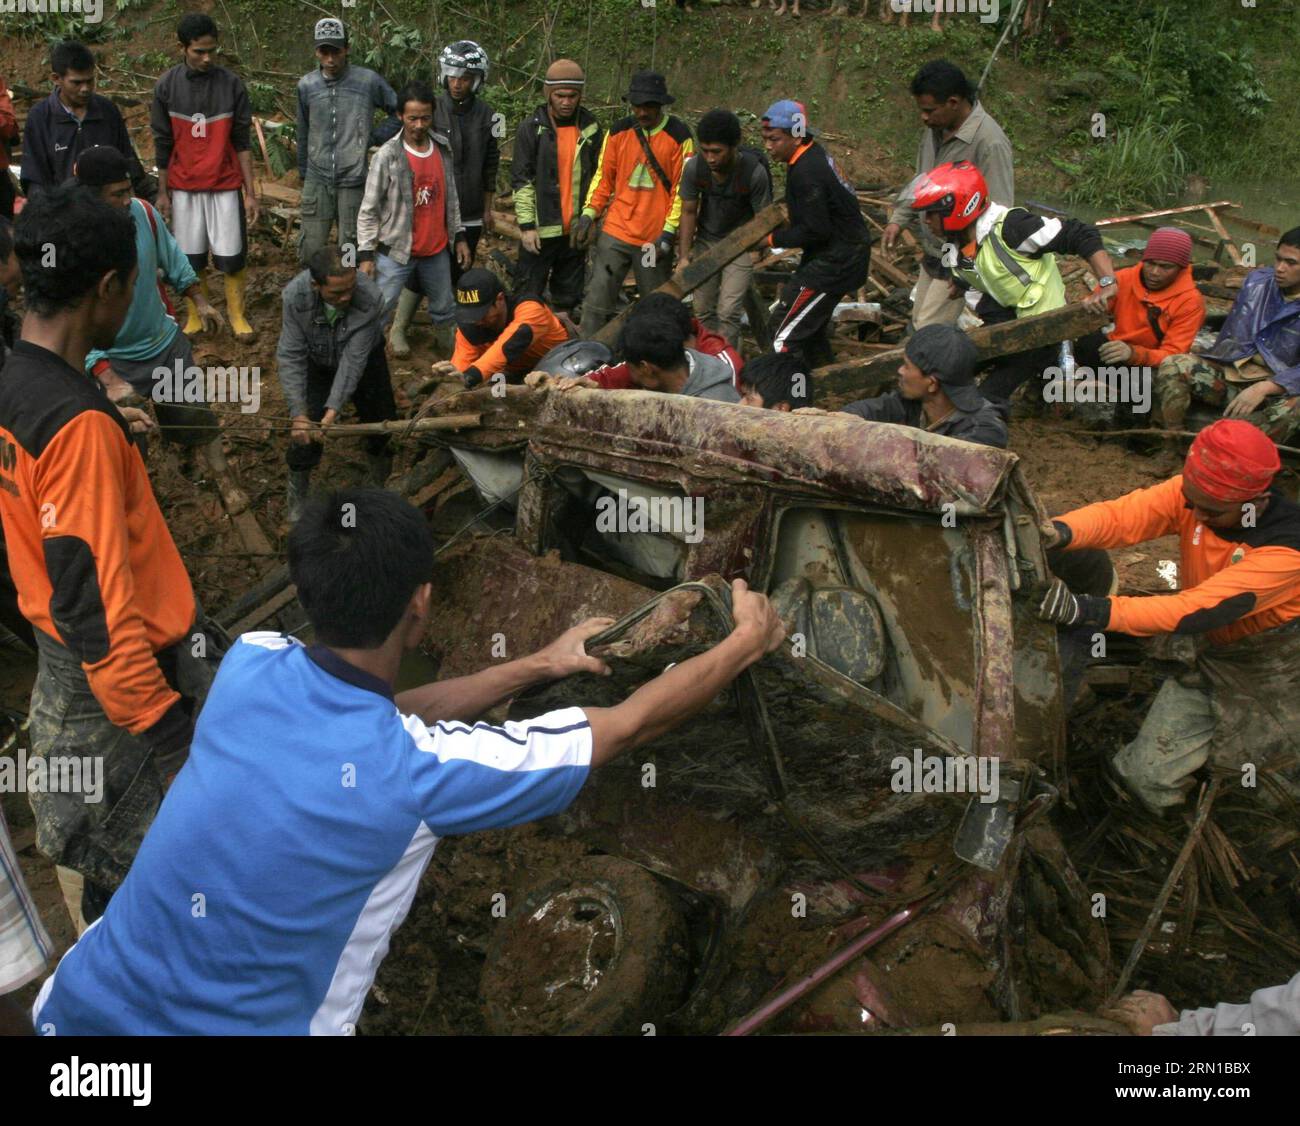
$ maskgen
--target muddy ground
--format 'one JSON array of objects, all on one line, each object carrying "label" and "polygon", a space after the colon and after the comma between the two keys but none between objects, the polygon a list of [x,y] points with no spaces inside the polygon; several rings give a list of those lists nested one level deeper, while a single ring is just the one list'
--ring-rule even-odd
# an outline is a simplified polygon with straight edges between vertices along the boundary
[{"label": "muddy ground", "polygon": [[[262,402],[257,414],[243,414],[236,405],[219,405],[229,458],[273,553],[252,552],[226,516],[211,482],[185,475],[174,451],[154,440],[147,457],[154,485],[201,602],[212,612],[230,605],[282,561],[284,542],[284,450],[289,422],[274,370],[280,291],[297,270],[284,229],[264,220],[254,240],[249,271],[249,318],[259,333],[254,343],[240,347],[227,332],[196,339],[197,363],[260,367]],[[490,912],[494,894],[516,903],[527,888],[577,862],[586,848],[532,826],[441,842],[410,914],[380,972],[360,1028],[364,1034],[462,1034],[488,1031],[477,987],[496,918]],[[1164,826],[1172,851],[1153,844],[1139,865],[1122,849],[1107,852],[1109,837],[1133,836],[1131,827],[1119,820],[1100,837],[1094,832],[1100,817],[1119,800],[1102,782],[1099,759],[1132,735],[1159,679],[1148,671],[1089,694],[1074,719],[1075,804],[1057,817],[1071,847],[1085,850],[1084,884],[1116,889],[1120,903],[1109,931],[1114,963],[1121,964],[1156,887],[1182,837],[1176,826]],[[771,1026],[781,1032],[847,1026],[858,1010],[862,974],[872,979],[884,1023],[905,1026],[941,1010],[967,1021],[997,1019],[960,936],[933,917],[884,945]],[[1058,512],[1156,483],[1171,471],[1169,456],[1137,443],[1072,433],[1068,419],[1034,418],[1014,422],[1011,444],[1049,512]],[[1170,939],[1166,958],[1148,954],[1132,985],[1161,989],[1179,1006],[1243,998],[1250,989],[1285,980],[1293,972],[1290,951],[1249,931],[1251,942],[1234,939],[1240,920],[1230,913],[1215,935]],[[745,923],[749,963],[736,966],[734,996],[747,1007],[773,985],[807,971],[844,939],[837,925],[855,914],[853,900],[840,898],[792,920],[787,899],[760,900]],[[61,954],[74,938],[51,866],[35,849],[30,812],[22,795],[3,795],[3,805],[29,884]],[[1152,593],[1168,588],[1159,572],[1160,562],[1178,557],[1173,537],[1114,554],[1123,593]],[[1060,951],[1050,944],[1032,943],[1026,953],[1059,1008],[1085,1005],[1087,992],[1061,965]],[[0,647],[0,692],[10,713],[24,714],[33,670],[30,653]],[[364,464],[359,442],[335,439],[327,445],[317,484],[360,481]],[[400,389],[429,369],[431,332],[417,322],[412,359],[390,365],[394,386]],[[437,514],[438,532],[445,537],[464,524],[476,507],[465,493]],[[514,248],[503,240],[488,238],[479,253],[499,267]],[[1275,911],[1269,924],[1286,930],[1288,944],[1298,941],[1294,920]],[[401,473],[414,452],[406,449],[394,469]],[[1285,871],[1270,888],[1286,890]],[[212,298],[220,308],[224,295],[216,285]]]}]

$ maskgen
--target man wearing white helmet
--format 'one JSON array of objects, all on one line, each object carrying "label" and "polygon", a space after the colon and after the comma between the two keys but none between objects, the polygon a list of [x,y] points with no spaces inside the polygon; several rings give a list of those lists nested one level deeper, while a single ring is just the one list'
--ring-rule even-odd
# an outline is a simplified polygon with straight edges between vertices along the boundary
[{"label": "man wearing white helmet", "polygon": [[[487,78],[490,60],[482,47],[470,40],[458,40],[443,48],[439,58],[439,93],[435,104],[433,130],[450,140],[463,227],[472,260],[484,229],[492,231],[492,212],[499,161],[499,138],[504,135],[504,121],[480,95]],[[404,335],[421,297],[409,284],[399,300],[390,338],[395,358],[406,358],[411,351]],[[452,281],[454,285],[463,271],[458,262],[452,259]]]}]

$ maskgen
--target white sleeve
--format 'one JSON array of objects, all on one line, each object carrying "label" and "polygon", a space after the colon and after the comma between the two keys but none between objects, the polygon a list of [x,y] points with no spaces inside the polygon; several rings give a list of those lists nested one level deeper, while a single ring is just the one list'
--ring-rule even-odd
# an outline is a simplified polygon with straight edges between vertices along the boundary
[{"label": "white sleeve", "polygon": [[525,722],[508,722],[502,726],[445,720],[427,726],[418,716],[402,715],[402,722],[412,741],[409,777],[424,821],[438,836],[511,826],[554,814],[566,808],[585,782],[591,763],[592,739],[590,725],[582,709],[573,707],[550,712]]},{"label": "white sleeve", "polygon": [[1293,1036],[1300,1035],[1300,972],[1285,984],[1259,990],[1253,993],[1249,1002],[1243,1005],[1221,1004],[1216,1007],[1182,1011],[1179,1022],[1156,1026],[1152,1035],[1175,1036]]}]

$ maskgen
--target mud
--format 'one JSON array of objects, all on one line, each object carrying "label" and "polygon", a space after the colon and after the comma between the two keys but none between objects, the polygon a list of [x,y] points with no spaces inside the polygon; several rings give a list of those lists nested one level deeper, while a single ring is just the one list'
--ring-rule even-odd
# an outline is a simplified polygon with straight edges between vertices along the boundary
[{"label": "mud", "polygon": [[[651,868],[673,860],[682,873],[683,903],[695,943],[702,923],[694,892],[724,893],[735,912],[731,960],[719,966],[710,1003],[670,1020],[665,1030],[717,1030],[820,963],[852,934],[882,921],[951,861],[946,845],[906,845],[908,880],[876,871],[889,901],[872,901],[845,882],[811,878],[813,855],[796,841],[776,860],[771,849],[746,838],[719,803],[708,815],[645,818],[618,844]],[[494,896],[504,896],[507,914],[538,884],[562,876],[599,847],[555,821],[440,842],[405,922],[395,936],[361,1020],[362,1035],[487,1033],[480,987],[487,953],[505,921],[493,912]],[[212,612],[230,604],[284,560],[284,450],[289,420],[274,368],[279,291],[297,271],[292,247],[264,226],[254,236],[250,255],[248,311],[258,335],[253,344],[237,345],[227,331],[195,339],[196,363],[260,367],[262,408],[255,417],[218,403],[227,455],[274,553],[253,555],[221,507],[212,482],[185,473],[175,449],[153,440],[147,458],[151,479],[201,601]],[[938,913],[921,917],[774,1021],[765,1031],[877,1030],[998,1019],[991,996],[998,971],[961,921]],[[1070,799],[1055,815],[1087,891],[1105,890],[1115,910],[1105,929],[1113,959],[1122,962],[1170,858],[1153,846],[1140,870],[1114,841],[1124,823],[1105,819],[1121,803],[1105,782],[1103,760],[1134,733],[1162,674],[1134,650],[1135,676],[1127,687],[1095,692],[1071,720]],[[1258,864],[1213,918],[1194,927],[1183,922],[1146,956],[1131,985],[1165,991],[1177,1007],[1243,999],[1251,989],[1285,980],[1295,969],[1295,887]],[[1135,443],[1062,433],[1069,420],[1025,419],[1012,426],[1011,446],[1049,515],[1157,483],[1178,468],[1168,456]],[[1095,1006],[1095,989],[1062,944],[1060,915],[1026,909],[1016,958],[1035,995],[1027,1011]],[[52,865],[37,853],[24,795],[0,795],[27,880],[60,955],[74,938]],[[561,629],[578,615],[622,612],[645,597],[640,587],[603,574],[581,603],[558,602],[541,583],[531,613]],[[444,677],[480,668],[491,659],[482,617],[466,614],[445,637],[429,640],[429,667]],[[1168,590],[1158,564],[1178,557],[1175,539],[1114,552],[1122,594]],[[439,583],[478,582],[478,606],[491,609],[523,574],[469,575],[455,550],[441,560]],[[316,482],[341,484],[361,480],[365,464],[359,441],[329,441]],[[33,666],[26,654],[0,650],[0,695],[7,707],[25,713]],[[526,1006],[561,950],[554,947],[517,966],[505,1003]],[[429,370],[431,335],[422,314],[412,334],[413,356],[389,366],[397,389]],[[817,423],[831,438],[797,469],[809,482],[833,481],[836,457],[845,456],[833,420]],[[943,475],[920,472],[889,500],[918,508],[933,507]],[[1005,458],[991,455],[965,493],[973,509],[1002,487]],[[47,77],[35,51],[7,60],[7,78],[42,87]],[[435,525],[445,539],[481,506],[465,495],[440,510]],[[654,757],[692,785],[692,747],[678,746]],[[144,104],[126,112],[144,159],[151,157]],[[759,810],[767,800],[759,773],[751,784],[738,769],[730,780]],[[821,781],[846,793],[844,820],[852,825],[853,787],[828,768]],[[1238,903],[1285,941],[1280,945],[1255,928],[1241,931]],[[706,750],[725,760],[744,743],[735,731]],[[627,791],[613,785],[592,793],[595,812]],[[396,473],[424,452],[412,444],[400,450]],[[482,255],[514,248],[488,236]],[[951,643],[935,623],[924,644]],[[516,444],[519,436],[502,431],[496,444]],[[35,982],[17,995],[30,1002],[40,984]],[[170,32],[159,27],[157,46],[170,46]],[[806,899],[806,913],[792,911],[796,894]],[[1181,821],[1162,830],[1177,843]],[[223,307],[221,285],[213,285],[212,302]],[[559,564],[543,558],[535,575]]]}]

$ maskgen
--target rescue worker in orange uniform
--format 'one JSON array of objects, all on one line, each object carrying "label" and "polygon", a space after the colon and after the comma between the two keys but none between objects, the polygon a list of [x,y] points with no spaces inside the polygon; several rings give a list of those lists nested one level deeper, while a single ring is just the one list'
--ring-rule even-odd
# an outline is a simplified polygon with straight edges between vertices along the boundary
[{"label": "rescue worker in orange uniform", "polygon": [[1295,791],[1300,772],[1293,764],[1300,745],[1300,508],[1273,484],[1281,462],[1275,444],[1261,430],[1243,420],[1221,419],[1202,431],[1192,444],[1181,475],[1117,499],[1085,506],[1054,520],[1058,550],[1126,547],[1171,534],[1179,535],[1181,589],[1175,593],[1132,597],[1096,597],[1072,594],[1059,579],[1045,592],[1039,616],[1064,626],[1086,626],[1144,637],[1160,634],[1192,635],[1198,650],[1192,670],[1164,682],[1135,740],[1120,750],[1112,762],[1117,773],[1146,806],[1156,812],[1182,803],[1193,784],[1191,775],[1207,763],[1235,772],[1251,764],[1241,782],[1274,765],[1284,786]]},{"label": "rescue worker in orange uniform", "polygon": [[490,270],[475,268],[463,273],[455,288],[457,329],[452,360],[433,364],[434,374],[458,373],[470,390],[501,372],[512,383],[521,383],[536,362],[552,348],[568,339],[568,332],[555,315],[540,299],[526,295],[508,297],[499,279]]}]

